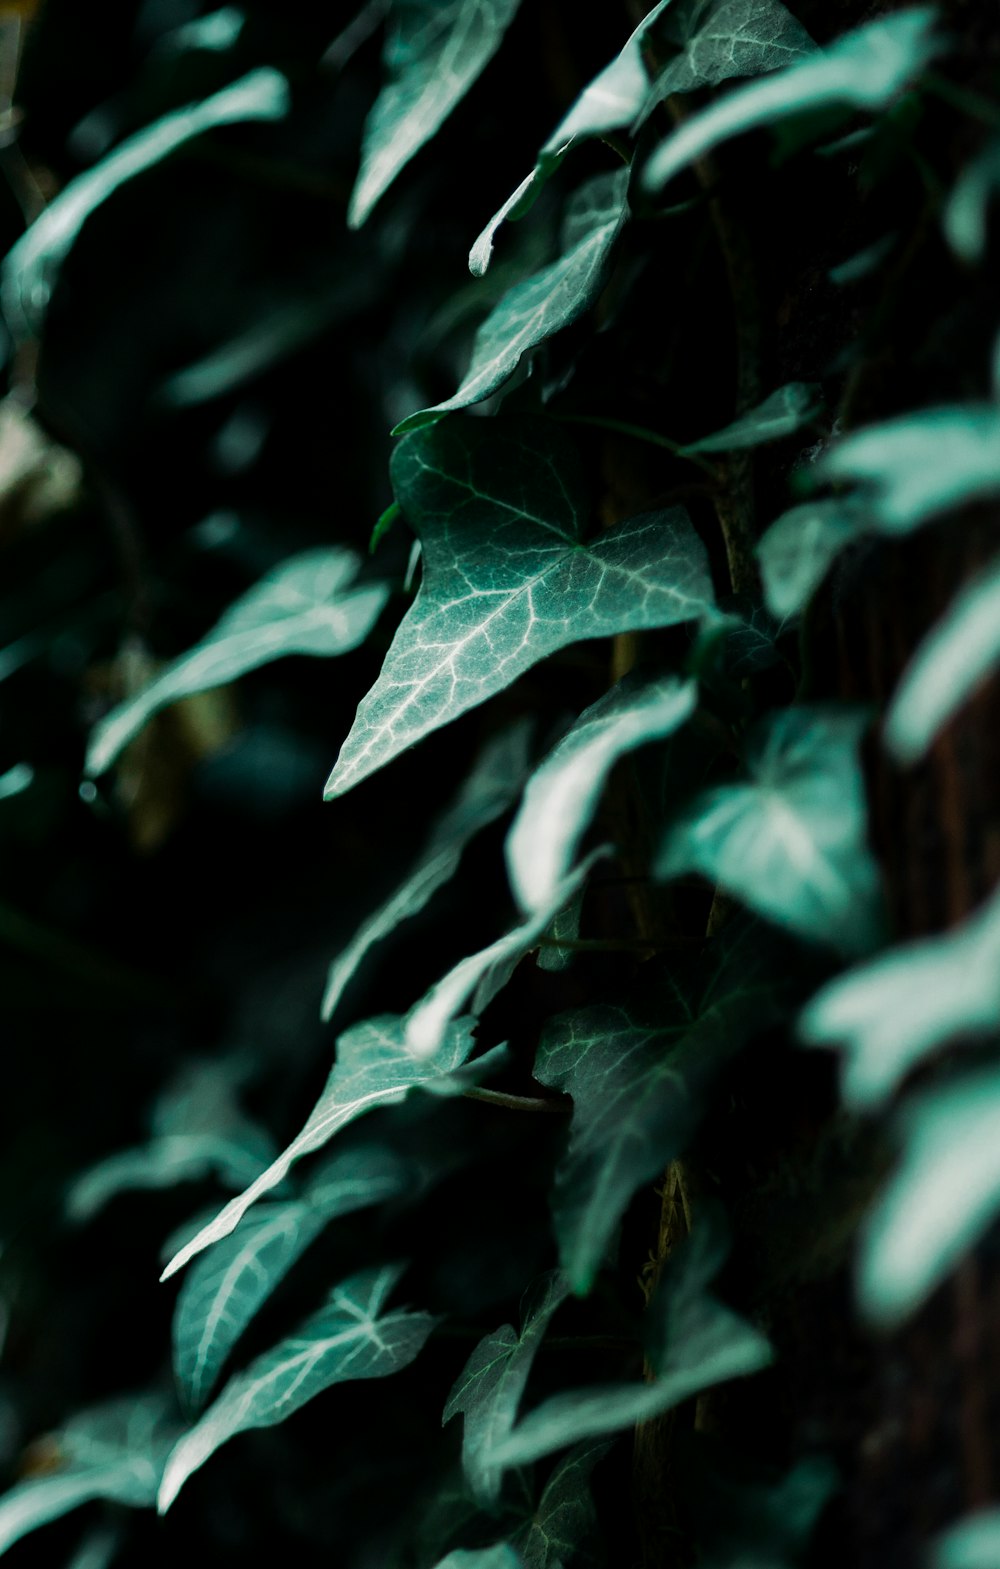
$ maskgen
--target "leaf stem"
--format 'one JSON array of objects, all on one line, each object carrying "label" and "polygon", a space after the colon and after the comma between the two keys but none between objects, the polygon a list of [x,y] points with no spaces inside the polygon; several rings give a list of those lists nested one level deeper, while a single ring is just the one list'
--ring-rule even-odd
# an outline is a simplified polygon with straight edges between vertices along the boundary
[{"label": "leaf stem", "polygon": [[592,426],[609,430],[666,449],[674,455],[696,464],[714,480],[718,478],[718,470],[699,454],[688,452],[683,444],[641,425],[605,416],[595,416],[572,413],[558,413],[549,416],[562,422]]},{"label": "leaf stem", "polygon": [[507,1109],[524,1112],[551,1114],[565,1116],[571,1114],[572,1107],[568,1101],[554,1097],[530,1097],[478,1087],[473,1087],[463,1091],[463,1098],[476,1100]]}]

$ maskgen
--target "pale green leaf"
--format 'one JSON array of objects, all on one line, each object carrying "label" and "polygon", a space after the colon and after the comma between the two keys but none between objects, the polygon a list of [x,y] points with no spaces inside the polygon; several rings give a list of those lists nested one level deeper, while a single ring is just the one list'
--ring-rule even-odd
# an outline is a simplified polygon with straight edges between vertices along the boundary
[{"label": "pale green leaf", "polygon": [[134,1507],[150,1507],[155,1501],[164,1464],[176,1435],[176,1427],[166,1422],[164,1402],[158,1397],[147,1396],[118,1401],[77,1416],[53,1436],[60,1469],[18,1483],[0,1498],[0,1554],[35,1529],[92,1500],[101,1499]]},{"label": "pale green leaf", "polygon": [[1000,1028],[1000,895],[996,894],[956,930],[899,947],[831,982],[818,993],[801,1015],[798,1028],[803,1041],[816,1045],[841,1045],[844,1053],[842,1091],[846,1103],[860,1109],[877,1108],[928,1053],[954,1038],[983,1036]]},{"label": "pale green leaf", "polygon": [[567,1148],[556,1172],[552,1203],[561,1263],[575,1292],[583,1295],[591,1289],[615,1231],[633,1195],[683,1152],[700,1123],[712,1087],[722,1068],[750,1036],[772,1021],[776,987],[763,938],[751,925],[739,925],[709,946],[703,960],[688,967],[683,986],[673,973],[628,1006],[596,1005],[558,1016],[544,1027],[533,1073],[540,1083],[571,1096],[574,1104]]},{"label": "pale green leaf", "polygon": [[961,259],[970,263],[981,261],[986,250],[988,209],[990,203],[1000,191],[1000,139],[994,139],[961,173],[944,207],[942,219],[945,234],[952,248]]},{"label": "pale green leaf", "polygon": [[794,116],[833,109],[876,111],[887,106],[943,47],[932,31],[936,13],[930,7],[919,7],[880,18],[841,37],[828,48],[815,52],[788,68],[754,80],[730,92],[684,122],[653,154],[642,175],[643,188],[652,193],[660,191],[677,173],[730,138],[764,126],[775,126]]},{"label": "pale green leaf", "polygon": [[970,1515],[946,1532],[934,1545],[930,1561],[931,1569],[995,1569],[1000,1562],[1000,1509],[992,1509]]},{"label": "pale green leaf", "polygon": [[750,735],[746,751],[747,781],[710,788],[698,796],[668,830],[656,867],[661,878],[697,871],[749,905],[754,911],[810,940],[828,942],[847,953],[867,951],[881,935],[882,908],[878,870],[866,843],[867,811],[858,747],[867,720],[858,713],[818,707],[783,709],[762,720]]},{"label": "pale green leaf", "polygon": [[527,1569],[561,1569],[562,1564],[590,1565],[596,1561],[587,1550],[587,1544],[596,1534],[597,1518],[590,1487],[590,1476],[597,1463],[608,1453],[611,1446],[607,1441],[578,1446],[556,1466],[548,1480],[532,1518],[515,1538]]},{"label": "pale green leaf", "polygon": [[415,429],[448,412],[463,409],[492,395],[511,377],[524,354],[572,323],[595,302],[607,279],[611,252],[628,215],[626,196],[629,170],[623,169],[611,175],[597,176],[573,195],[565,222],[563,254],[554,262],[516,284],[504,294],[476,333],[470,367],[457,391],[446,400],[412,414],[395,427],[394,435]]},{"label": "pale green leaf", "polygon": [[995,1066],[935,1088],[908,1105],[897,1123],[903,1150],[897,1166],[870,1213],[862,1233],[858,1272],[858,1295],[865,1317],[882,1327],[892,1327],[916,1310],[1000,1213],[1000,1069]]},{"label": "pale green leaf", "polygon": [[782,515],[767,529],[758,543],[757,549],[766,606],[773,615],[785,618],[802,610],[824,578],[832,563],[841,550],[865,534],[871,526],[870,513],[856,502],[839,498],[815,500],[795,507]]},{"label": "pale green leaf", "polygon": [[913,762],[924,754],[938,732],[1000,662],[1000,557],[959,592],[942,619],[921,643],[900,682],[886,718],[884,736],[889,749],[904,762]]},{"label": "pale green leaf", "polygon": [[65,1569],[108,1569],[122,1547],[120,1530],[110,1528],[101,1528],[86,1534]]},{"label": "pale green leaf", "polygon": [[213,1176],[228,1188],[241,1188],[253,1180],[273,1156],[272,1143],[262,1131],[249,1127],[245,1130],[166,1135],[141,1146],[112,1154],[75,1178],[67,1192],[66,1207],[69,1217],[78,1222],[88,1221],[112,1199],[124,1192],[168,1188],[182,1182],[201,1181]]},{"label": "pale green leaf", "polygon": [[250,1206],[284,1179],[296,1160],[324,1146],[339,1130],[370,1109],[403,1101],[411,1090],[424,1086],[430,1079],[452,1072],[464,1063],[471,1049],[471,1020],[459,1021],[448,1027],[441,1047],[432,1062],[416,1057],[404,1042],[404,1020],[388,1014],[353,1026],[337,1042],[337,1058],[321,1096],[302,1130],[283,1152],[244,1192],[236,1197],[173,1258],[160,1278],[166,1279],[204,1249],[232,1233]]},{"label": "pale green leaf", "polygon": [[348,224],[355,228],[360,226],[401,170],[440,127],[493,57],[516,11],[519,0],[394,0],[384,55],[385,82],[365,124],[360,168],[348,208]]},{"label": "pale green leaf", "polygon": [[85,768],[91,776],[103,772],[156,712],[182,698],[232,681],[273,660],[295,654],[327,657],[348,652],[364,641],[389,597],[389,586],[382,582],[356,583],[363,559],[350,549],[334,547],[300,552],[270,571],[228,609],[221,619],[192,649],[166,666],[146,687],[111,711],[92,731]]},{"label": "pale green leaf", "polygon": [[1000,412],[993,403],[934,407],[862,429],[842,439],[817,461],[812,471],[818,480],[856,484],[868,509],[870,527],[889,534],[906,533],[936,515],[1000,493]]},{"label": "pale green leaf", "polygon": [[509,1543],[498,1543],[488,1548],[454,1550],[436,1565],[434,1569],[525,1569],[524,1562],[518,1553]]},{"label": "pale green leaf", "polygon": [[634,748],[668,735],[683,724],[697,705],[696,684],[669,677],[648,681],[628,677],[586,710],[530,778],[506,844],[508,872],[516,901],[525,912],[549,906],[559,884],[567,874],[596,809],[600,794],[615,763]]},{"label": "pale green leaf", "polygon": [[651,91],[645,92],[635,125],[643,125],[655,106],[669,96],[711,86],[733,77],[754,77],[791,65],[815,52],[815,45],[803,27],[778,0],[677,0],[658,28],[658,46],[668,45],[677,51],[656,78]]},{"label": "pale green leaf", "polygon": [[426,847],[402,884],[365,922],[330,966],[322,1006],[323,1020],[332,1017],[346,986],[371,948],[392,932],[401,922],[421,912],[436,891],[454,875],[468,841],[507,810],[520,787],[527,768],[528,726],[514,725],[485,746],[449,808],[435,824]]},{"label": "pale green leaf", "polygon": [[596,1385],[552,1396],[528,1414],[495,1451],[495,1463],[505,1467],[529,1462],[571,1444],[623,1430],[658,1415],[714,1385],[761,1370],[772,1361],[772,1351],[764,1336],[705,1291],[725,1255],[717,1236],[704,1216],[684,1245],[669,1260],[649,1312],[659,1346],[649,1354],[655,1375],[650,1381]]},{"label": "pale green leaf", "polygon": [[153,57],[173,56],[190,50],[227,51],[237,42],[243,30],[246,19],[242,10],[233,6],[225,6],[206,15],[172,28],[156,42],[151,52]]},{"label": "pale green leaf", "polygon": [[235,1376],[195,1426],[178,1441],[167,1462],[157,1500],[161,1514],[168,1509],[187,1479],[224,1443],[243,1430],[276,1425],[321,1392],[338,1382],[386,1377],[404,1368],[418,1355],[436,1322],[431,1314],[400,1309],[384,1312],[384,1304],[402,1272],[402,1266],[386,1266],[357,1274],[334,1288],[323,1308],[306,1320],[297,1331]]},{"label": "pale green leaf", "polygon": [[123,141],[104,160],[66,184],[7,255],[0,273],[0,306],[15,337],[24,337],[40,329],[60,268],[87,218],[120,186],[149,169],[195,137],[215,127],[246,120],[272,120],[284,117],[290,104],[286,79],[274,69],[260,68],[208,98],[172,112]]},{"label": "pale green leaf", "polygon": [[464,1473],[476,1496],[486,1503],[497,1501],[504,1471],[493,1460],[496,1450],[510,1434],[534,1359],[550,1320],[569,1292],[564,1278],[554,1272],[542,1278],[526,1296],[522,1309],[522,1326],[519,1333],[508,1323],[479,1342],[450,1392],[443,1414],[444,1423],[461,1412],[464,1416],[462,1459]]},{"label": "pale green leaf", "polygon": [[314,1178],[304,1199],[262,1204],[245,1217],[238,1229],[199,1258],[188,1273],[179,1294],[173,1321],[173,1361],[178,1384],[191,1410],[202,1407],[234,1345],[264,1302],[319,1233],[335,1217],[382,1202],[404,1190],[413,1175],[405,1163],[381,1146],[365,1146],[337,1153]]},{"label": "pale green leaf", "polygon": [[574,641],[698,619],[713,601],[706,552],[680,507],[630,519],[585,542],[580,538],[587,500],[574,449],[556,422],[526,419],[452,420],[409,434],[393,452],[392,473],[396,497],[424,546],[424,570],[418,596],[398,629],[375,686],[363,700],[325,791],[328,798],[339,795],[426,735],[497,692],[538,661]]},{"label": "pale green leaf", "polygon": [[682,449],[685,454],[749,449],[791,435],[816,419],[823,407],[821,391],[816,383],[791,383],[777,390],[762,403],[744,414],[720,431],[689,444]]}]

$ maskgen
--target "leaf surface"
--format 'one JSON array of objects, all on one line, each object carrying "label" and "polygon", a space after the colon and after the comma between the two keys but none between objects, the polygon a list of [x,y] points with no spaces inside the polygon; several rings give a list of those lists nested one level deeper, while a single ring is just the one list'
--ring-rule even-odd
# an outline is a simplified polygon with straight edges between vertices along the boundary
[{"label": "leaf surface", "polygon": [[810,383],[791,383],[777,390],[760,404],[720,431],[689,444],[682,449],[684,453],[721,452],[748,449],[787,437],[812,422],[822,410],[823,404],[819,385]]},{"label": "leaf surface", "polygon": [[395,0],[384,55],[385,82],[365,124],[360,171],[348,207],[348,226],[359,228],[401,170],[438,129],[475,82],[496,51],[517,10],[518,0]]},{"label": "leaf surface", "polygon": [[713,601],[706,554],[682,508],[632,518],[585,542],[581,537],[585,495],[574,449],[554,422],[512,419],[451,421],[409,434],[393,452],[392,475],[397,498],[424,546],[424,572],[417,598],[399,627],[376,684],[362,702],[326,788],[327,799],[339,795],[435,729],[499,691],[541,659],[574,641],[698,619]]},{"label": "leaf surface", "polygon": [[157,711],[182,698],[232,681],[272,660],[295,654],[327,657],[351,651],[364,640],[380,614],[389,595],[389,586],[381,582],[355,583],[363,559],[350,549],[336,547],[299,553],[273,569],[228,609],[214,628],[192,649],[169,664],[149,685],[114,709],[94,728],[88,749],[86,771],[94,776],[104,771]]},{"label": "leaf surface", "polygon": [[524,1561],[512,1545],[500,1542],[488,1548],[470,1549],[457,1549],[451,1552],[435,1566],[435,1569],[525,1569]]},{"label": "leaf surface", "polygon": [[1000,1560],[1000,1509],[991,1509],[970,1515],[948,1530],[934,1545],[930,1561],[932,1569],[993,1569]]},{"label": "leaf surface", "polygon": [[858,502],[839,498],[814,500],[792,508],[772,523],[760,539],[757,549],[765,600],[768,610],[777,617],[787,617],[802,610],[823,580],[836,557],[845,547],[864,535],[871,526],[869,513]]},{"label": "leaf surface", "polygon": [[326,1304],[300,1326],[299,1330],[237,1374],[196,1425],[178,1441],[167,1462],[158,1496],[159,1513],[165,1513],[190,1475],[224,1443],[243,1430],[277,1425],[329,1386],[343,1381],[386,1377],[404,1368],[418,1355],[436,1322],[431,1314],[400,1309],[383,1312],[385,1302],[402,1272],[401,1266],[386,1266],[357,1274],[333,1289]]},{"label": "leaf surface", "polygon": [[858,747],[867,720],[856,712],[804,707],[776,711],[758,724],[747,745],[748,782],[714,787],[700,794],[667,831],[656,869],[662,878],[698,871],[769,919],[809,939],[833,944],[844,952],[862,952],[874,945],[881,931],[882,911],[878,871],[866,843],[867,811]]},{"label": "leaf surface", "polygon": [[681,0],[672,6],[656,31],[662,53],[664,43],[676,50],[645,95],[636,123],[642,125],[657,104],[670,96],[713,85],[734,77],[754,77],[789,66],[814,53],[817,48],[804,28],[778,0]]},{"label": "leaf surface", "polygon": [[585,711],[531,777],[507,840],[506,853],[511,886],[519,906],[527,912],[548,906],[571,866],[613,765],[632,749],[669,734],[686,721],[697,704],[696,684],[667,677],[652,681],[626,678]]},{"label": "leaf surface", "polygon": [[594,1468],[610,1450],[609,1442],[582,1444],[557,1464],[547,1482],[532,1519],[515,1538],[526,1569],[559,1569],[563,1564],[590,1565],[598,1562],[587,1549],[597,1530],[597,1517],[590,1487],[590,1477]]}]

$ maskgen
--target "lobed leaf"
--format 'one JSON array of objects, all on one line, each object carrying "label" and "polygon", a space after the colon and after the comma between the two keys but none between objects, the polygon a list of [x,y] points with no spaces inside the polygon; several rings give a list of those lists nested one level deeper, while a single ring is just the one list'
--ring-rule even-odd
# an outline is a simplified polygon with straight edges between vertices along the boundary
[{"label": "lobed leaf", "polygon": [[573,447],[555,423],[520,419],[452,421],[409,434],[393,452],[392,475],[397,498],[424,546],[424,572],[417,598],[399,627],[376,684],[362,702],[326,788],[327,798],[339,795],[435,729],[499,691],[541,659],[574,641],[698,619],[713,601],[706,554],[682,508],[631,518],[588,542],[581,539],[585,495]]},{"label": "lobed leaf", "polygon": [[813,501],[794,507],[771,524],[759,541],[757,549],[765,600],[768,609],[774,616],[785,617],[802,611],[840,551],[866,533],[872,525],[870,512],[856,501],[839,497]]},{"label": "lobed leaf", "polygon": [[581,1444],[556,1465],[550,1476],[531,1519],[515,1538],[526,1569],[560,1569],[563,1564],[591,1565],[598,1562],[587,1549],[597,1531],[597,1518],[590,1487],[590,1476],[595,1467],[611,1448],[610,1442]]},{"label": "lobed leaf", "polygon": [[241,1431],[278,1424],[326,1388],[343,1381],[386,1377],[404,1368],[418,1355],[436,1322],[431,1314],[400,1309],[382,1312],[386,1300],[402,1273],[402,1266],[386,1266],[356,1274],[333,1289],[326,1304],[302,1324],[297,1332],[260,1357],[233,1378],[198,1423],[179,1440],[168,1458],[157,1500],[160,1513],[165,1513],[186,1481],[219,1447]]}]

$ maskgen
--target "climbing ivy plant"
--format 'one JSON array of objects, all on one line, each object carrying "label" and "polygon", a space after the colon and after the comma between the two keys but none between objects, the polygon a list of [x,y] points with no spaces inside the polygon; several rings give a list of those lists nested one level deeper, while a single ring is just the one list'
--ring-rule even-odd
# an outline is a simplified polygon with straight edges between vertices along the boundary
[{"label": "climbing ivy plant", "polygon": [[[0,444],[14,586],[27,585],[28,616],[4,606],[13,746],[0,801],[12,818],[53,791],[92,880],[133,842],[133,918],[164,897],[214,958],[181,1002],[154,958],[133,973],[0,914],[0,935],[126,997],[122,1052],[147,1052],[131,1100],[55,1165],[72,1271],[129,1279],[127,1324],[108,1295],[99,1368],[25,1408],[54,1434],[17,1464],[0,1503],[0,1552],[68,1512],[103,1499],[72,1564],[177,1560],[189,1540],[228,1563],[293,1549],[360,1569],[567,1569],[587,1565],[866,1563],[843,1510],[864,1433],[795,1416],[795,1388],[823,1385],[825,1320],[803,1323],[795,1292],[849,1282],[850,1333],[868,1356],[922,1313],[1000,1218],[1000,916],[988,868],[996,805],[978,804],[968,896],[914,918],[898,864],[921,856],[880,803],[944,764],[957,725],[974,755],[1000,650],[998,312],[988,289],[1000,111],[997,25],[963,8],[794,5],[772,0],[662,0],[644,18],[614,4],[582,39],[575,8],[529,0],[389,0],[340,19],[251,7],[129,6],[130,52],[68,125],[47,126],[46,62],[67,70],[66,6],[13,8],[1,41],[28,113],[5,172],[20,205],[0,279],[10,378]],[[919,1544],[944,1566],[996,1561],[1000,1524],[950,1496]],[[917,621],[897,636],[881,563],[913,586]],[[15,1241],[9,1296],[16,1351],[25,1307]],[[111,539],[93,572],[69,522]],[[46,720],[22,720],[23,692],[49,694]],[[144,1347],[118,1365],[113,1343],[126,1332]]]}]

